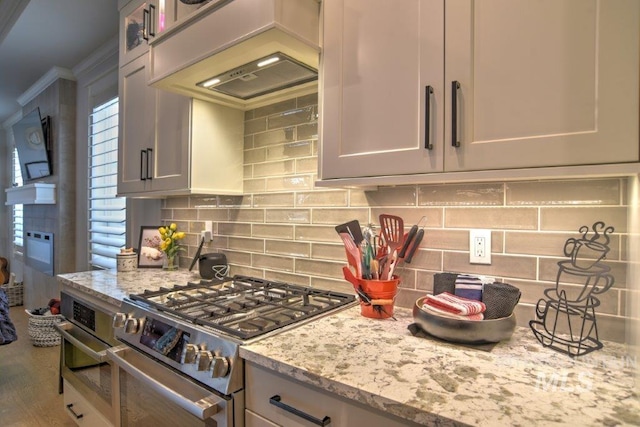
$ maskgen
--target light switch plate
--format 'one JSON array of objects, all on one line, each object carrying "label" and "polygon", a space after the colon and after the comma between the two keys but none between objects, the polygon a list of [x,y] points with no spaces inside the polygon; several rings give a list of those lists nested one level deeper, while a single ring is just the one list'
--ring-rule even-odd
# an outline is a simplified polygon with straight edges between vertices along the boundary
[{"label": "light switch plate", "polygon": [[469,235],[469,246],[470,258],[469,262],[473,264],[491,264],[491,230],[487,229],[471,229]]}]

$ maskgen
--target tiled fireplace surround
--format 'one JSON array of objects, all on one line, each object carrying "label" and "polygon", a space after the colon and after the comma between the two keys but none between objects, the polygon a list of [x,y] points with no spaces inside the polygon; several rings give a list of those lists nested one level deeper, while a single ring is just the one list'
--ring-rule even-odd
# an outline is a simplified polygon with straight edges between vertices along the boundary
[{"label": "tiled fireplace surround", "polygon": [[[640,286],[627,283],[627,252],[628,182],[627,178],[419,185],[380,188],[376,191],[314,188],[317,176],[317,93],[249,111],[245,114],[244,196],[198,196],[169,198],[163,201],[162,222],[174,222],[189,233],[185,241],[188,247],[180,262],[187,267],[194,254],[206,220],[213,221],[214,239],[202,252],[225,252],[233,274],[245,274],[305,285],[353,292],[342,276],[342,266],[346,265],[344,249],[334,228],[338,224],[357,218],[361,224],[377,223],[380,213],[400,215],[408,228],[426,215],[425,237],[411,264],[399,265],[398,272],[402,281],[396,305],[410,308],[416,299],[432,289],[434,273],[443,271],[490,275],[521,288],[522,296],[516,312],[519,324],[525,326],[534,316],[534,308],[544,289],[554,286],[558,261],[564,259],[563,248],[566,239],[579,236],[578,229],[599,220],[616,227],[606,264],[611,265],[615,286],[600,297],[602,304],[598,309],[598,326],[601,339],[624,342],[630,319],[628,301]],[[468,234],[471,227],[492,229],[492,265],[469,265]],[[212,152],[212,167],[215,167],[215,152]]]}]

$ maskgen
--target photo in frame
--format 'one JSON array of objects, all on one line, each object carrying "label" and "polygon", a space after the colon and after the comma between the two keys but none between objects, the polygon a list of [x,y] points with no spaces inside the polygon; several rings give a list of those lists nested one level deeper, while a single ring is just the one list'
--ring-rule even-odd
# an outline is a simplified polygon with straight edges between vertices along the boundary
[{"label": "photo in frame", "polygon": [[165,256],[164,252],[160,248],[161,238],[159,230],[158,230],[160,226],[142,226],[140,230],[140,235],[138,249],[138,268],[162,268],[163,263]]}]

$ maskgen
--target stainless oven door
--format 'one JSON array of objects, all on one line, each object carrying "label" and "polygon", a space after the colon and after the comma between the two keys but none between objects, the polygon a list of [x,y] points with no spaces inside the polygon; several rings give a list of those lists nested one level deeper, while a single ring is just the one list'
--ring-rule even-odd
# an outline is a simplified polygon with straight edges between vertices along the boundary
[{"label": "stainless oven door", "polygon": [[88,402],[94,408],[113,424],[114,422],[112,383],[112,367],[106,356],[106,351],[110,346],[68,321],[64,321],[54,325],[62,337],[61,347],[60,368],[61,376],[79,392]]},{"label": "stainless oven door", "polygon": [[[244,408],[243,391],[229,397],[205,388],[132,348],[126,347],[114,347],[107,351],[108,357],[118,369],[117,391],[121,426],[151,426],[155,427],[168,426],[196,426],[237,427],[243,425],[242,414]],[[236,405],[240,412],[239,419],[236,415]]]}]

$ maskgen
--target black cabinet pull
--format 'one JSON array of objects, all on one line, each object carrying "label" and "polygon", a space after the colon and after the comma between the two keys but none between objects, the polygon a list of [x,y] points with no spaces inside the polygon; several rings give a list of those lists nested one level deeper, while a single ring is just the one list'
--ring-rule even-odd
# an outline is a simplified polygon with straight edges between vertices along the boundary
[{"label": "black cabinet pull", "polygon": [[321,426],[328,426],[331,422],[331,418],[328,416],[326,416],[322,419],[316,418],[308,414],[281,402],[281,395],[274,395],[269,399],[269,403],[278,407],[284,410],[302,418],[316,425]]},{"label": "black cabinet pull", "polygon": [[72,409],[73,405],[74,404],[67,404],[66,407],[71,414],[77,419],[79,419],[83,418],[83,414],[78,414]]},{"label": "black cabinet pull", "polygon": [[149,6],[149,12],[150,10],[149,17],[149,26],[150,30],[149,32],[149,36],[154,37],[156,36],[156,21],[157,23],[156,16],[156,9],[155,5],[151,4]]},{"label": "black cabinet pull", "polygon": [[424,126],[425,132],[425,149],[432,150],[434,145],[430,142],[430,123],[431,115],[430,110],[431,98],[431,94],[433,94],[433,87],[428,84],[425,88],[425,128]]},{"label": "black cabinet pull", "polygon": [[458,90],[460,87],[460,83],[457,81],[452,81],[452,85],[451,89],[452,93],[452,128],[451,132],[452,138],[452,147],[460,147],[460,142],[458,139],[458,120],[457,116],[458,112]]},{"label": "black cabinet pull", "polygon": [[145,150],[141,150],[140,161],[140,180],[142,181],[146,180],[144,169],[145,164],[149,162],[145,160],[147,153],[147,151]]},{"label": "black cabinet pull", "polygon": [[149,10],[145,8],[143,11],[143,27],[142,36],[144,40],[149,41],[149,32],[150,14]]},{"label": "black cabinet pull", "polygon": [[153,176],[153,172],[151,170],[151,166],[153,163],[152,156],[153,148],[149,148],[145,151],[147,151],[147,168],[146,179],[151,180],[152,180]]}]

